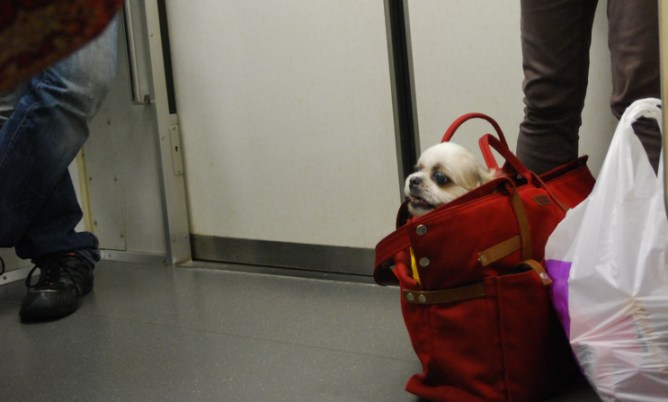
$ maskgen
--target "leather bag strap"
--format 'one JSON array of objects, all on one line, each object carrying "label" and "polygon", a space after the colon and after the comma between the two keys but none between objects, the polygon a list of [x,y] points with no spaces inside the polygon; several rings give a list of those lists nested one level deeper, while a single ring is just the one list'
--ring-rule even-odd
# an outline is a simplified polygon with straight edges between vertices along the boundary
[{"label": "leather bag strap", "polygon": [[529,220],[523,203],[516,187],[509,184],[511,194],[510,197],[512,207],[518,224],[519,234],[481,251],[478,256],[478,262],[483,266],[488,266],[497,261],[519,250],[521,251],[521,257],[524,261],[533,258],[533,252],[531,234]]},{"label": "leather bag strap", "polygon": [[[404,299],[411,304],[426,305],[455,303],[485,297],[486,293],[484,283],[480,282],[475,284],[461,287],[438,290],[427,291],[404,289],[402,292]],[[534,271],[538,276],[544,286],[552,285],[552,281],[546,272],[542,264],[535,260],[528,259],[519,264],[518,267],[526,267]]]},{"label": "leather bag strap", "polygon": [[522,248],[522,240],[519,234],[488,248],[479,253],[478,258],[479,263],[483,266],[487,266],[505,257]]},{"label": "leather bag strap", "polygon": [[550,286],[553,282],[546,271],[543,265],[539,262],[535,260],[531,259],[523,260],[519,265],[519,267],[525,266],[533,270],[537,274],[541,281],[544,286]]},{"label": "leather bag strap", "polygon": [[513,187],[513,191],[511,197],[511,204],[516,217],[520,233],[521,251],[522,259],[527,260],[533,258],[533,253],[531,235],[529,222],[524,205],[517,189],[518,188]]},{"label": "leather bag strap", "polygon": [[[499,140],[491,134],[484,134],[479,140],[480,149],[484,156],[486,154],[493,158],[492,148],[497,151],[514,171],[516,173],[528,180],[531,181],[536,175],[531,172],[514,154],[509,148],[507,144]],[[498,165],[495,159],[494,164]]]},{"label": "leather bag strap", "polygon": [[439,304],[445,304],[459,302],[483,297],[486,295],[484,283],[480,282],[472,285],[460,287],[441,290],[428,291],[410,290],[404,290],[402,291],[404,299],[409,303],[422,305]]}]

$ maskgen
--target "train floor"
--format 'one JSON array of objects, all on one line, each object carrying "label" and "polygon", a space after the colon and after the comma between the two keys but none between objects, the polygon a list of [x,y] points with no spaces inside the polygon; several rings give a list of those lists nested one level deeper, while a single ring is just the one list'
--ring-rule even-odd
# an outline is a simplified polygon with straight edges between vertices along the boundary
[{"label": "train floor", "polygon": [[[320,401],[418,402],[417,398],[406,392],[404,386],[409,377],[420,370],[401,317],[397,288],[377,286],[369,283],[273,275],[207,268],[168,268],[146,264],[102,261],[96,270],[95,288],[75,314],[57,321],[37,324],[21,324],[17,311],[26,288],[21,281],[0,286],[0,401],[237,401],[241,402]],[[551,399],[555,401],[599,401],[589,386],[580,384]]]}]

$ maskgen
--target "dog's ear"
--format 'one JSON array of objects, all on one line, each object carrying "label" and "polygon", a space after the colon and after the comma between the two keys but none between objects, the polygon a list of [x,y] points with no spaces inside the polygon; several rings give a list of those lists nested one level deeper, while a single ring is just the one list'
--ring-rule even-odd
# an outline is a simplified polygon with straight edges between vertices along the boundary
[{"label": "dog's ear", "polygon": [[478,172],[478,179],[479,185],[482,185],[490,181],[495,178],[496,174],[496,169],[487,169],[483,167],[481,167]]}]

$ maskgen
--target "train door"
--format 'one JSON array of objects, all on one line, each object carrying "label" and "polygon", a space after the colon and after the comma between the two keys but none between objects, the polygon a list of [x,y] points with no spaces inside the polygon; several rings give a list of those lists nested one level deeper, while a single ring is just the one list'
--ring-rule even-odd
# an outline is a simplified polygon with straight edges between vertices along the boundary
[{"label": "train door", "polygon": [[372,265],[374,243],[393,229],[393,214],[400,202],[392,86],[384,2],[290,0],[286,2],[249,1],[239,2],[202,1],[195,2],[166,1],[176,104],[183,156],[193,259],[369,276]]}]

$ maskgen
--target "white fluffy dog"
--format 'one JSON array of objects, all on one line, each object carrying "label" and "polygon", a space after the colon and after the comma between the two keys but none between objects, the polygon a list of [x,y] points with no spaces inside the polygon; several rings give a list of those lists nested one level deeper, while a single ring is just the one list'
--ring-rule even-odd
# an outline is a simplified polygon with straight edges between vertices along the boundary
[{"label": "white fluffy dog", "polygon": [[416,166],[416,171],[407,177],[404,192],[409,201],[408,206],[409,212],[414,216],[422,216],[439,206],[450,202],[456,198],[494,178],[494,172],[484,167],[466,148],[451,142],[443,142],[426,149],[420,157]]}]

